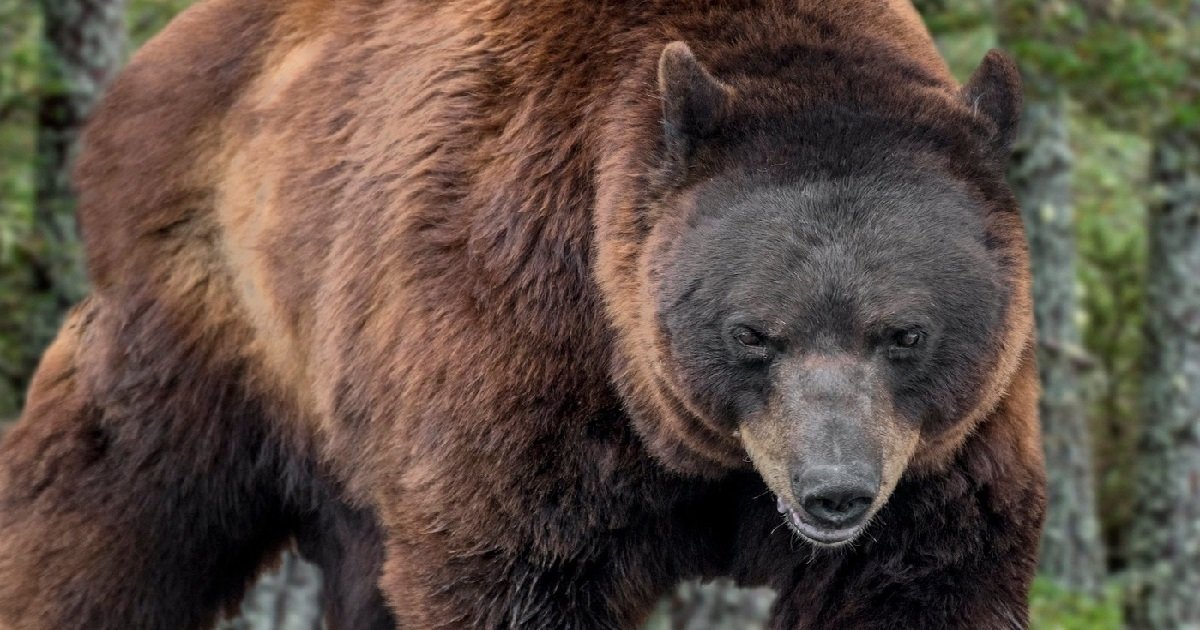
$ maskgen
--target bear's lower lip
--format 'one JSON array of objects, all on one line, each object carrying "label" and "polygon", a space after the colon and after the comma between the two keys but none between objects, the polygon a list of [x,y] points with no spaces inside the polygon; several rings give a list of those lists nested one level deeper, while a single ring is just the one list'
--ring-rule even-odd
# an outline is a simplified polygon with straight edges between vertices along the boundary
[{"label": "bear's lower lip", "polygon": [[777,508],[779,512],[787,517],[787,521],[792,530],[812,543],[819,546],[836,547],[848,543],[858,536],[865,527],[865,522],[853,527],[834,530],[810,524],[803,519],[797,510],[787,503],[781,498],[777,497]]}]

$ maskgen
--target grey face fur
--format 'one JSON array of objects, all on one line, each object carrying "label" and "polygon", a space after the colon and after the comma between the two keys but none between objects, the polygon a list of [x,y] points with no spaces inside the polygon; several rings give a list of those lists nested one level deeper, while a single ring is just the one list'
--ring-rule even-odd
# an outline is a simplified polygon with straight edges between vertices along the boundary
[{"label": "grey face fur", "polygon": [[986,246],[984,216],[962,185],[889,163],[887,168],[838,179],[769,178],[739,174],[713,179],[690,192],[695,201],[659,289],[658,313],[680,386],[699,409],[736,427],[755,466],[778,499],[780,509],[797,532],[818,544],[835,545],[851,541],[885,502],[902,475],[922,436],[947,430],[970,404],[969,395],[982,380],[993,329],[1001,324],[1004,291],[997,266]]}]

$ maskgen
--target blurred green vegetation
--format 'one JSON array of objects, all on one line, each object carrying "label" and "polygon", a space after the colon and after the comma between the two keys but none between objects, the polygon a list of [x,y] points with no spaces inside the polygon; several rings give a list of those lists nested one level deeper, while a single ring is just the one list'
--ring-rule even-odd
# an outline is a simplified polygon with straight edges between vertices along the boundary
[{"label": "blurred green vegetation", "polygon": [[[1112,82],[1142,86],[1142,69],[1136,65],[1108,68],[1116,77],[1094,87],[1075,86],[1070,110],[1069,133],[1074,157],[1073,196],[1078,254],[1077,269],[1082,311],[1075,314],[1083,332],[1084,347],[1090,361],[1085,374],[1085,393],[1096,449],[1096,464],[1101,524],[1112,569],[1124,567],[1124,538],[1131,518],[1134,447],[1139,425],[1137,413],[1142,345],[1142,306],[1146,254],[1145,213],[1148,196],[1149,120],[1155,112],[1112,113],[1113,105],[1104,102],[1104,93],[1115,91]],[[998,46],[994,4],[981,0],[938,0],[919,4],[956,76],[966,79],[987,49]],[[1088,80],[1080,67],[1091,69],[1097,52],[1082,47],[1080,31],[1111,45],[1112,21],[1095,20],[1104,27],[1090,31],[1079,6],[1050,2],[1037,9],[1058,16],[1057,28],[1072,33],[1069,43],[1058,42],[1049,34],[1019,43],[1014,53],[1031,55],[1063,83]],[[1026,2],[1015,2],[1019,12],[1032,9]],[[1125,34],[1120,39],[1141,39]],[[1148,99],[1141,107],[1152,107]],[[1043,596],[1053,595],[1043,588]]]},{"label": "blurred green vegetation", "polygon": [[23,342],[27,320],[36,310],[30,302],[44,298],[34,292],[24,271],[22,245],[31,233],[34,190],[34,150],[39,51],[38,47],[39,17],[31,3],[15,0],[0,0],[0,418],[12,415],[18,407],[22,394],[17,377],[27,369],[28,358],[36,349]]},{"label": "blurred green vegetation", "polygon": [[[40,45],[41,18],[36,3],[25,0],[0,0],[0,420],[14,416],[22,404],[28,373],[42,350],[40,340],[45,339],[59,323],[38,321],[39,314],[53,309],[47,303],[51,298],[39,289],[39,280],[28,273],[30,251],[26,250],[32,228],[34,196],[34,163],[41,54]],[[130,0],[127,21],[131,40],[136,47],[158,32],[178,11],[189,4],[189,0]]]},{"label": "blurred green vegetation", "polygon": [[1071,136],[1076,158],[1074,176],[1082,310],[1077,317],[1081,320],[1085,348],[1093,362],[1086,382],[1092,432],[1094,439],[1101,525],[1112,569],[1124,569],[1125,536],[1131,522],[1135,444],[1139,428],[1138,399],[1140,394],[1146,238],[1144,220],[1150,140],[1138,135],[1112,129],[1099,120],[1079,114],[1071,118]]},{"label": "blurred green vegetation", "polygon": [[1123,627],[1121,612],[1121,600],[1119,592],[1116,588],[1110,588],[1104,597],[1098,600],[1079,596],[1063,589],[1044,579],[1037,579],[1034,584],[1031,599],[1031,630],[1119,630]]}]

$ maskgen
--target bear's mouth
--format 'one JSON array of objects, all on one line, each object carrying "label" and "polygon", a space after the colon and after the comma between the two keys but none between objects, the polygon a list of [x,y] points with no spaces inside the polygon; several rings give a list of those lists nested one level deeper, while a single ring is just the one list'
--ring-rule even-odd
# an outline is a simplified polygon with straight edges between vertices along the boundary
[{"label": "bear's mouth", "polygon": [[777,495],[777,509],[792,530],[803,538],[816,546],[833,548],[848,544],[860,535],[871,519],[869,518],[858,524],[847,528],[833,529],[813,524],[806,521],[801,511]]}]

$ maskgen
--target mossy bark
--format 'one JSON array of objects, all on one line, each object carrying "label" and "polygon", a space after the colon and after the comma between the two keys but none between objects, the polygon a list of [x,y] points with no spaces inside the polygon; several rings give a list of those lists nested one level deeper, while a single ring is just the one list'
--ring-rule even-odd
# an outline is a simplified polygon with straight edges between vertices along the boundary
[{"label": "mossy bark", "polygon": [[1128,547],[1133,579],[1128,602],[1128,621],[1130,628],[1150,630],[1200,627],[1200,136],[1180,130],[1167,130],[1158,137],[1152,156],[1151,177],[1154,194],[1148,217],[1149,256],[1146,293],[1145,364],[1142,398],[1143,428],[1139,439],[1134,521]]},{"label": "mossy bark", "polygon": [[83,296],[85,286],[80,247],[75,222],[70,172],[80,133],[91,109],[122,65],[126,54],[125,0],[40,0],[43,17],[42,75],[38,111],[37,161],[35,209],[36,263],[59,310],[65,309]]},{"label": "mossy bark", "polygon": [[74,212],[74,198],[70,176],[73,158],[78,151],[78,139],[89,112],[124,62],[126,51],[125,0],[39,0],[42,19],[37,109],[33,227],[20,252],[28,277],[24,284],[27,295],[18,326],[22,347],[21,358],[4,370],[5,388],[22,392],[44,347],[51,341],[66,310],[83,296],[87,288]]},{"label": "mossy bark", "polygon": [[1043,393],[1039,406],[1047,465],[1049,508],[1041,546],[1041,571],[1064,588],[1087,595],[1098,594],[1106,568],[1097,512],[1093,451],[1083,396],[1082,370],[1088,360],[1082,348],[1079,318],[1082,312],[1076,275],[1076,244],[1071,189],[1072,155],[1068,137],[1066,99],[1059,91],[1031,98],[1026,106],[1021,131],[1011,165],[1010,180],[1023,210],[1034,278],[1033,294],[1039,343],[1038,362]]}]

